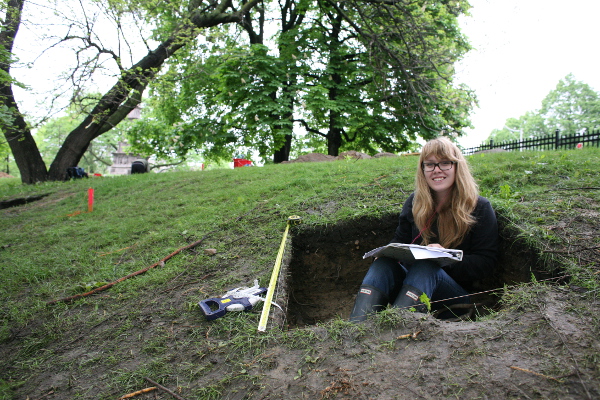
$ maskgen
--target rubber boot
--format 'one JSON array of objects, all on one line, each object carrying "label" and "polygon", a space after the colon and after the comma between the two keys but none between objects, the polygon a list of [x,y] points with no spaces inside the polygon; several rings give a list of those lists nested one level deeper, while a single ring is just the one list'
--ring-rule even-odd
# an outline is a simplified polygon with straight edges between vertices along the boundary
[{"label": "rubber boot", "polygon": [[403,285],[399,293],[392,306],[396,308],[404,309],[409,310],[413,308],[418,312],[423,313],[427,313],[427,306],[420,301],[419,299],[423,292],[409,285]]},{"label": "rubber boot", "polygon": [[382,310],[387,304],[386,296],[378,289],[369,285],[362,285],[356,298],[354,306],[350,316],[349,321],[354,322],[362,322],[366,320],[368,315]]}]

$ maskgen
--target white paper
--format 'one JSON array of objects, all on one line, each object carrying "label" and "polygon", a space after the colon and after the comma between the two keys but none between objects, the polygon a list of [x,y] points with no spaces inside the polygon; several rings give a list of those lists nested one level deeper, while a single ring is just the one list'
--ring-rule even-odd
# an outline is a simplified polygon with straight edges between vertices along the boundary
[{"label": "white paper", "polygon": [[413,262],[417,260],[428,259],[435,259],[438,264],[442,266],[449,265],[455,262],[462,261],[463,253],[461,250],[433,247],[396,243],[392,243],[372,250],[366,253],[363,258],[384,256],[393,258],[401,262]]},{"label": "white paper", "polygon": [[434,251],[427,249],[412,247],[410,249],[415,259],[419,260],[421,259],[442,258],[446,257],[449,258],[453,258],[452,255],[446,252]]}]

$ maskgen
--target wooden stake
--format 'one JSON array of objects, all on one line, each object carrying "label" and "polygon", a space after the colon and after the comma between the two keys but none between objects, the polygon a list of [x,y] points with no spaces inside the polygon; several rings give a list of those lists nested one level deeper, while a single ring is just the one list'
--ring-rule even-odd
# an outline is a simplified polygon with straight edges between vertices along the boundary
[{"label": "wooden stake", "polygon": [[514,366],[510,366],[511,369],[517,370],[528,373],[538,376],[555,381],[560,382],[557,378],[552,377],[536,372],[522,368]]},{"label": "wooden stake", "polygon": [[118,399],[121,400],[131,398],[140,394],[142,394],[150,392],[157,389],[157,387],[151,387],[147,388],[134,392],[122,396]]},{"label": "wooden stake", "polygon": [[179,400],[185,400],[184,398],[178,395],[167,388],[155,382],[149,378],[148,377],[144,377],[144,379],[148,381],[150,383],[156,386],[160,389],[170,394],[174,397]]},{"label": "wooden stake", "polygon": [[421,332],[422,331],[418,331],[411,334],[407,334],[398,336],[396,339],[416,339],[416,338]]}]

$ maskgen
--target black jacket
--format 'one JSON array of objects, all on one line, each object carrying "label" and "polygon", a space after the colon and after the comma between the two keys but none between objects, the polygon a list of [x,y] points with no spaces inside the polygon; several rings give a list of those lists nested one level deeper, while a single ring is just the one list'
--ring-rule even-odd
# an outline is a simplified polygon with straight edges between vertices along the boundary
[{"label": "black jacket", "polygon": [[[489,201],[485,198],[480,196],[472,214],[477,221],[471,228],[460,245],[455,248],[463,251],[463,260],[444,268],[453,279],[463,286],[470,286],[473,281],[483,279],[493,271],[497,259],[498,229],[496,215]],[[392,242],[399,243],[411,243],[419,234],[419,230],[415,224],[412,210],[414,194],[413,192],[405,202],[399,218],[399,223]],[[437,225],[434,219],[432,232],[437,233]],[[423,244],[420,237],[414,244]]]}]

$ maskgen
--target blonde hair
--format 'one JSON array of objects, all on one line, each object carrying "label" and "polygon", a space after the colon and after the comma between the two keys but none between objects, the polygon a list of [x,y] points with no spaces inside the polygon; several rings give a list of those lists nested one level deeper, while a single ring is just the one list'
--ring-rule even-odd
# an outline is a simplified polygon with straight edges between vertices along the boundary
[{"label": "blonde hair", "polygon": [[458,246],[463,240],[472,225],[476,222],[471,215],[477,204],[479,194],[478,187],[470,171],[467,163],[459,148],[446,137],[439,137],[426,143],[421,152],[415,182],[415,194],[413,202],[413,213],[415,224],[420,231],[425,245],[430,244],[433,237],[430,221],[437,208],[430,188],[427,183],[422,166],[423,161],[434,155],[438,160],[454,161],[455,179],[449,203],[445,205],[443,209],[437,211],[438,243],[446,248],[452,248]]}]

